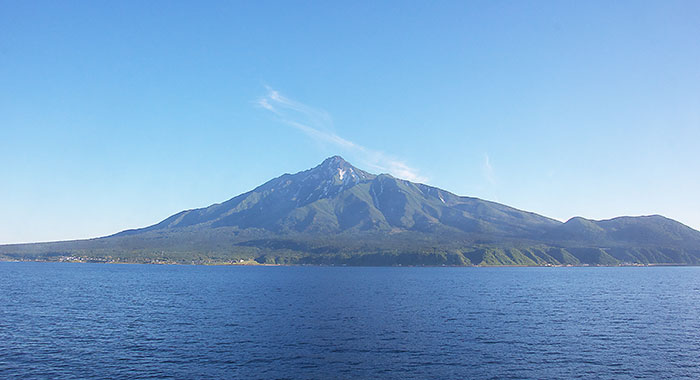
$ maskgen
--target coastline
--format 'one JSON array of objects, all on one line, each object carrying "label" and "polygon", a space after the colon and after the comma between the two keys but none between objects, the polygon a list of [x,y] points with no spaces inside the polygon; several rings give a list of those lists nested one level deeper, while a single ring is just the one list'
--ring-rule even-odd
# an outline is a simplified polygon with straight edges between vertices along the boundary
[{"label": "coastline", "polygon": [[133,265],[167,265],[190,266],[214,266],[247,267],[359,267],[390,267],[399,268],[403,267],[410,268],[422,267],[427,268],[436,268],[440,267],[449,268],[599,268],[628,267],[699,267],[700,265],[677,263],[651,263],[647,264],[633,263],[627,263],[615,265],[592,265],[588,264],[580,265],[556,265],[552,264],[542,265],[399,265],[359,265],[337,264],[299,264],[289,263],[285,264],[269,263],[260,263],[254,260],[250,260],[235,262],[194,262],[160,261],[144,262],[122,261],[90,260],[7,260],[0,257],[0,262],[35,263],[57,263],[90,264]]}]

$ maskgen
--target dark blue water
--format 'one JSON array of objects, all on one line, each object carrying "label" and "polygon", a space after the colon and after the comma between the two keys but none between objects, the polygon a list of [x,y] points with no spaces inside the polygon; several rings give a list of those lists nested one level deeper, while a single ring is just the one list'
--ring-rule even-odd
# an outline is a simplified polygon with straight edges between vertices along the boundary
[{"label": "dark blue water", "polygon": [[355,378],[615,378],[700,378],[700,267],[612,268],[346,268],[324,267],[224,267],[27,263],[0,263],[0,379],[94,379]]}]

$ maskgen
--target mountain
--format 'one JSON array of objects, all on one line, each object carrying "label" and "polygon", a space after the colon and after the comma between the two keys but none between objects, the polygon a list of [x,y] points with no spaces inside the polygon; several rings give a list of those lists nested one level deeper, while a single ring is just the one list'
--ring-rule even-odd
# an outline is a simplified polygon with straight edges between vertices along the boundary
[{"label": "mountain", "polygon": [[242,194],[223,203],[204,208],[180,212],[151,227],[123,232],[114,236],[136,234],[151,231],[191,228],[209,228],[234,227],[239,229],[258,228],[279,234],[298,233],[341,233],[351,231],[378,231],[390,233],[400,231],[441,232],[464,232],[523,237],[536,233],[544,227],[551,227],[561,224],[554,220],[476,198],[460,197],[440,189],[395,178],[386,174],[374,175],[355,168],[338,156],[334,156],[312,169],[294,174],[286,174],[270,181],[247,193]]},{"label": "mountain", "polygon": [[230,200],[204,208],[183,211],[149,227],[124,231],[104,238],[63,242],[0,246],[0,258],[13,259],[67,260],[72,259],[123,262],[150,262],[219,263],[248,260],[266,263],[377,265],[613,265],[625,263],[648,264],[700,264],[700,232],[661,216],[626,217],[597,221],[576,217],[564,223],[533,213],[477,198],[459,196],[437,188],[396,178],[386,174],[375,175],[356,168],[338,156],[333,156],[314,168],[294,174],[285,174]]}]

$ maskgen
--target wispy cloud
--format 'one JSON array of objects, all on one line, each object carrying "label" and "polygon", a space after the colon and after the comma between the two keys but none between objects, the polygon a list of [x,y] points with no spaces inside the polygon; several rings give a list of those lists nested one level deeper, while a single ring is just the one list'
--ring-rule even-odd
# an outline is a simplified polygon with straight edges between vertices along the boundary
[{"label": "wispy cloud", "polygon": [[485,181],[486,185],[483,190],[490,194],[489,198],[499,203],[498,188],[498,179],[496,175],[496,171],[491,161],[491,159],[488,153],[484,153],[484,158],[482,162],[481,168],[483,177]]},{"label": "wispy cloud", "polygon": [[495,185],[496,181],[495,173],[490,158],[488,154],[484,154],[484,160],[482,166],[482,171],[485,178],[491,185]]},{"label": "wispy cloud", "polygon": [[397,177],[417,182],[427,182],[426,178],[420,175],[416,169],[409,166],[403,161],[381,151],[371,149],[346,139],[331,131],[332,119],[327,112],[311,107],[282,95],[274,89],[267,87],[267,93],[255,102],[258,106],[272,113],[281,122],[298,130],[317,142],[330,145],[350,155],[370,170],[389,173]]}]

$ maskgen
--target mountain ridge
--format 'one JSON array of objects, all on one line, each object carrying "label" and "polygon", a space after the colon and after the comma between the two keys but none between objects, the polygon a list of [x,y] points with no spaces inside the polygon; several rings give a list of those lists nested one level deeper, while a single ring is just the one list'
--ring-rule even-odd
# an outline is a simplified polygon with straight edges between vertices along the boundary
[{"label": "mountain ridge", "polygon": [[123,231],[102,238],[74,241],[0,246],[0,259],[52,259],[65,257],[86,257],[97,260],[123,262],[227,262],[250,260],[266,263],[361,265],[551,265],[700,264],[700,232],[664,216],[620,217],[597,221],[575,216],[565,222],[491,201],[457,195],[442,189],[381,174],[377,175],[358,169],[339,156],[331,156],[314,168],[274,178],[249,191],[210,206],[181,211],[151,226]]}]

